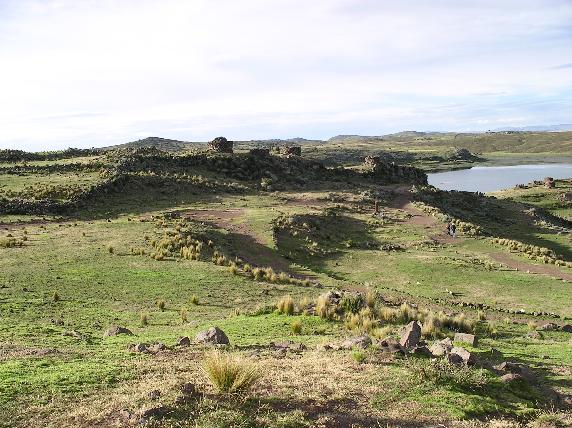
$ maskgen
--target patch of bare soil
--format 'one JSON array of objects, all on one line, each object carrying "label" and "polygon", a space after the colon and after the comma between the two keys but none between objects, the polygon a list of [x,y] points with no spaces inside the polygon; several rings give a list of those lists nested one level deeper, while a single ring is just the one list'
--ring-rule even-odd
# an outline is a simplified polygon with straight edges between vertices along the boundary
[{"label": "patch of bare soil", "polygon": [[271,267],[277,272],[285,272],[300,280],[311,277],[307,275],[301,275],[293,271],[290,267],[290,262],[274,250],[267,246],[264,239],[258,235],[246,222],[233,222],[233,220],[240,219],[244,214],[244,210],[240,209],[226,210],[215,210],[194,210],[186,211],[185,215],[195,220],[199,220],[230,232],[237,243],[237,251],[242,251],[239,255],[245,261],[256,266]]},{"label": "patch of bare soil", "polygon": [[560,279],[572,281],[572,274],[564,272],[554,265],[539,265],[516,260],[508,254],[499,252],[494,253],[490,253],[490,257],[495,261],[503,264],[510,268],[529,273],[536,274],[546,275]]}]

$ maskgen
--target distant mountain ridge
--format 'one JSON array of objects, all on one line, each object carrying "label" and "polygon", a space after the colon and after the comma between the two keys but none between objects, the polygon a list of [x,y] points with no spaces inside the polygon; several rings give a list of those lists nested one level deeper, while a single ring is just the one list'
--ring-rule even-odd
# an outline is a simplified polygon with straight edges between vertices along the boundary
[{"label": "distant mountain ridge", "polygon": [[508,127],[498,128],[493,131],[505,131],[538,132],[555,132],[572,131],[572,124],[559,124],[555,125],[535,125],[519,127]]}]

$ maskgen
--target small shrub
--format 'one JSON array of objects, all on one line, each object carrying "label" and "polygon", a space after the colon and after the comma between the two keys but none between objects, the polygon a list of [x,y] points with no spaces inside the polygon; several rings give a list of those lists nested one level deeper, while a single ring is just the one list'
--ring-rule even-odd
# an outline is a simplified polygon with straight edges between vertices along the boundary
[{"label": "small shrub", "polygon": [[294,320],[291,324],[291,330],[293,334],[297,335],[301,334],[302,330],[302,325],[301,321],[297,319],[298,320]]},{"label": "small shrub", "polygon": [[199,305],[200,303],[198,296],[197,296],[193,294],[190,301],[191,301],[191,304],[195,305]]},{"label": "small shrub", "polygon": [[158,299],[156,303],[158,308],[162,311],[164,311],[166,306],[166,304],[165,300],[160,299],[159,301]]},{"label": "small shrub", "polygon": [[366,294],[365,301],[366,305],[373,310],[375,306],[378,299],[378,292],[371,288],[369,288]]},{"label": "small shrub", "polygon": [[243,265],[243,270],[245,273],[249,273],[253,270],[252,269],[251,265],[247,263]]},{"label": "small shrub", "polygon": [[203,365],[203,369],[206,376],[216,390],[221,393],[239,393],[248,391],[257,381],[261,377],[258,369],[252,364],[244,360],[240,357],[218,351],[214,351],[206,356]]},{"label": "small shrub", "polygon": [[364,297],[360,294],[345,294],[341,300],[340,305],[344,311],[355,314],[360,311],[364,304]]},{"label": "small shrub", "polygon": [[236,264],[237,263],[231,262],[231,264],[229,266],[229,272],[233,274],[233,275],[237,275],[238,273],[238,268]]},{"label": "small shrub", "polygon": [[364,352],[360,350],[353,350],[351,356],[352,354],[352,358],[358,363],[363,363],[366,359],[367,358]]},{"label": "small shrub", "polygon": [[393,332],[393,327],[389,326],[385,326],[383,327],[378,327],[371,330],[370,335],[373,337],[380,339],[385,339],[390,336]]},{"label": "small shrub", "polygon": [[60,301],[60,296],[58,292],[57,291],[53,293],[52,299],[55,303],[56,302]]},{"label": "small shrub", "polygon": [[184,308],[180,310],[180,315],[181,321],[183,324],[188,322],[188,311]]},{"label": "small shrub", "polygon": [[527,323],[527,327],[529,331],[533,331],[537,329],[537,325],[535,321],[530,321]]},{"label": "small shrub", "polygon": [[148,325],[148,318],[147,314],[143,313],[140,313],[140,317],[139,315],[140,321],[140,325],[143,327]]},{"label": "small shrub", "polygon": [[108,246],[107,249],[109,254],[113,254],[114,252],[114,247],[112,246]]},{"label": "small shrub", "polygon": [[279,313],[289,315],[293,315],[294,311],[294,302],[291,296],[290,295],[286,295],[279,299],[278,303],[277,304],[277,309]]},{"label": "small shrub", "polygon": [[487,385],[488,381],[485,370],[464,365],[458,366],[451,364],[444,359],[435,359],[431,360],[421,359],[409,359],[408,364],[412,369],[414,374],[421,383],[426,382],[432,382],[437,385],[452,385],[467,390],[473,391],[482,389]]}]

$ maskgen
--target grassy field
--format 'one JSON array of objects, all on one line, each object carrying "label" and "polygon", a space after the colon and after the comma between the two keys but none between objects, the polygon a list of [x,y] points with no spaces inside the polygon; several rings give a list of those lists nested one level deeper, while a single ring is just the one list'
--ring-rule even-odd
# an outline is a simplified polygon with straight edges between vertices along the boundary
[{"label": "grassy field", "polygon": [[[274,171],[273,190],[266,190],[260,178],[243,180],[223,166],[197,166],[185,172],[180,162],[158,170],[156,160],[142,156],[140,169],[65,214],[0,214],[0,415],[0,427],[56,427],[127,426],[143,422],[152,427],[369,427],[373,426],[556,427],[571,423],[572,383],[572,333],[560,330],[536,331],[548,321],[563,326],[572,320],[571,230],[565,224],[522,212],[530,202],[561,216],[567,213],[541,188],[504,193],[495,201],[473,195],[452,199],[412,185],[382,183],[306,172],[311,167],[286,164],[281,176]],[[442,359],[413,354],[400,355],[382,351],[379,347],[336,349],[346,338],[367,334],[375,340],[400,337],[404,324],[413,319],[421,320],[428,345],[461,330],[475,332],[479,342],[473,347],[460,343],[478,359],[476,367],[452,366]],[[212,348],[201,345],[174,346],[182,335],[190,338],[214,325],[225,331],[231,343],[222,350],[257,370],[256,382],[239,394],[222,394],[205,373],[205,361],[212,356]],[[109,170],[74,174],[66,179],[56,171],[49,174],[30,170],[25,177],[6,172],[2,188],[21,194],[22,179],[35,182],[38,188],[55,184],[54,177],[76,186],[75,196],[104,180]],[[494,367],[505,360],[529,366],[530,377],[504,382]],[[349,297],[329,312],[321,310],[321,296],[333,290],[345,290]],[[163,342],[167,348],[154,353],[136,352],[131,344]],[[549,261],[528,258],[525,245],[546,247]],[[444,234],[446,215],[459,223],[457,238]],[[127,327],[134,335],[103,336],[110,326]],[[193,383],[201,396],[181,396],[181,384]],[[511,247],[493,242],[494,236],[519,242]],[[567,192],[568,181],[557,182],[556,192]],[[429,328],[438,316],[450,324]],[[286,341],[304,346],[282,347],[271,343]],[[374,216],[374,201],[379,200],[382,212]],[[41,165],[67,165],[64,159]],[[506,217],[512,218],[510,228],[502,224]],[[277,303],[291,301],[291,310]]]}]

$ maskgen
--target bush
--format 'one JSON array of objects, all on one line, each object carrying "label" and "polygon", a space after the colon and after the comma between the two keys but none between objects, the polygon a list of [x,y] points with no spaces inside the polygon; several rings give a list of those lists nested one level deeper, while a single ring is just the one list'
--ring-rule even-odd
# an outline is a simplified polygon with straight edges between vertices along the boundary
[{"label": "bush", "polygon": [[302,330],[302,324],[300,320],[294,320],[291,324],[291,329],[293,334],[297,335],[301,334]]},{"label": "bush", "polygon": [[257,381],[261,377],[258,369],[252,364],[245,361],[240,357],[218,351],[214,351],[205,357],[203,365],[203,369],[206,376],[216,390],[221,393],[238,393],[245,392],[251,388]]},{"label": "bush", "polygon": [[187,323],[188,321],[188,312],[185,308],[181,309],[180,314],[181,322],[183,323]]},{"label": "bush", "polygon": [[55,303],[56,302],[60,301],[60,296],[58,292],[57,291],[53,293],[52,299]]},{"label": "bush", "polygon": [[164,311],[166,307],[166,303],[165,300],[160,299],[159,301],[158,299],[156,303],[158,308],[162,311]]},{"label": "bush", "polygon": [[363,351],[358,350],[354,350],[353,352],[352,350],[352,358],[357,362],[361,364],[362,363],[366,360],[366,356]]},{"label": "bush", "polygon": [[197,296],[193,294],[190,301],[191,301],[191,304],[195,305],[199,305],[200,303],[198,296]]},{"label": "bush", "polygon": [[289,295],[288,295],[281,297],[277,304],[277,309],[279,313],[289,315],[293,315],[294,311],[294,302],[291,296]]},{"label": "bush", "polygon": [[348,294],[346,293],[341,300],[340,305],[345,312],[349,312],[355,314],[359,312],[364,305],[364,297],[360,294]]},{"label": "bush", "polygon": [[473,391],[482,389],[487,385],[488,381],[485,370],[463,365],[458,366],[451,364],[446,359],[434,359],[430,360],[424,359],[409,359],[408,363],[420,383],[429,381],[437,385],[454,386],[467,390]]},{"label": "bush", "polygon": [[140,317],[139,315],[140,321],[140,325],[143,326],[147,326],[148,324],[148,318],[147,314],[143,313],[140,313]]}]

